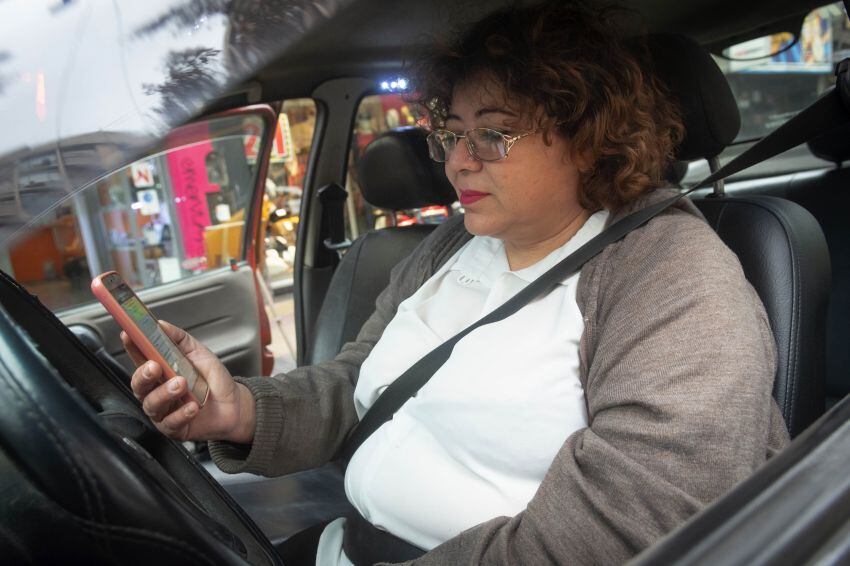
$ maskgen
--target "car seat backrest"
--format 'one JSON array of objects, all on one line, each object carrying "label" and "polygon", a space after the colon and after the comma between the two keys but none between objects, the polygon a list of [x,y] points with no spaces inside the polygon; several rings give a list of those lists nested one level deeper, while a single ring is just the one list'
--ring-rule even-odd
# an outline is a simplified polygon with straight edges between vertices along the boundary
[{"label": "car seat backrest", "polygon": [[850,340],[850,224],[847,220],[847,212],[850,208],[850,168],[840,166],[850,159],[850,125],[844,125],[822,135],[808,144],[813,154],[825,160],[836,164],[837,168],[816,170],[764,179],[759,179],[757,183],[747,182],[727,185],[727,190],[741,196],[768,195],[782,198],[797,203],[811,213],[817,221],[824,234],[829,253],[831,268],[831,289],[826,318],[825,343],[825,383],[826,403],[828,408],[850,392],[850,349],[846,346]]},{"label": "car seat backrest", "polygon": [[[792,436],[800,432],[824,411],[824,363],[823,342],[829,287],[829,259],[823,233],[812,215],[794,202],[770,197],[754,196],[744,198],[718,197],[694,201],[721,238],[738,255],[746,276],[757,292],[765,306],[778,349],[777,369],[773,393]],[[740,116],[732,93],[722,73],[708,53],[692,40],[680,35],[658,34],[650,37],[648,44],[658,75],[681,107],[686,136],[675,157],[684,161],[700,158],[713,158],[734,139],[740,126]]]},{"label": "car seat backrest", "polygon": [[830,281],[830,263],[824,236],[815,218],[802,207],[788,200],[767,196],[699,199],[694,202],[723,241],[738,254],[745,275],[762,299],[777,343],[777,369],[774,386],[774,395],[782,410],[789,432],[794,436],[816,420],[824,411],[825,323]]},{"label": "car seat backrest", "polygon": [[[354,340],[360,328],[374,310],[377,296],[388,284],[391,269],[409,254],[436,227],[432,225],[403,226],[370,231],[357,239],[341,260],[333,276],[316,322],[314,336],[305,361],[310,364],[333,358],[345,343]],[[456,200],[455,192],[445,175],[443,165],[432,161],[428,155],[426,134],[421,128],[407,127],[392,130],[377,138],[367,146],[357,165],[357,172],[364,199],[373,206],[392,211],[420,208],[430,205],[448,205]]]}]

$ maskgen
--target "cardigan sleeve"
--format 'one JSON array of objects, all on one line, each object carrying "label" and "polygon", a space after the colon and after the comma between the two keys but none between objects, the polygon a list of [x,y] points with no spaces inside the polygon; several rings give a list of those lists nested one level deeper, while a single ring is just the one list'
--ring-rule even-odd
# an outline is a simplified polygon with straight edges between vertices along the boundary
[{"label": "cardigan sleeve", "polygon": [[624,562],[753,472],[788,439],[771,393],[775,367],[775,346],[763,307],[743,274],[737,259],[701,219],[678,210],[661,215],[606,250],[587,274],[586,287],[595,289],[585,308],[584,362],[588,365],[585,389],[590,424],[566,440],[526,509],[513,517],[499,517],[469,529],[410,563],[421,566],[441,564],[611,564]]},{"label": "cardigan sleeve", "polygon": [[465,232],[462,228],[462,216],[446,222],[420,243],[410,255],[392,269],[389,285],[378,297],[375,310],[361,329],[355,341],[345,344],[335,359],[310,366],[303,366],[287,373],[271,377],[244,377],[236,379],[247,387],[255,398],[256,420],[253,443],[248,446],[214,440],[209,443],[211,457],[218,467],[228,473],[250,472],[271,477],[322,466],[334,458],[351,428],[357,423],[353,395],[360,367],[394,315],[400,303],[415,291],[441,261],[457,247]]}]

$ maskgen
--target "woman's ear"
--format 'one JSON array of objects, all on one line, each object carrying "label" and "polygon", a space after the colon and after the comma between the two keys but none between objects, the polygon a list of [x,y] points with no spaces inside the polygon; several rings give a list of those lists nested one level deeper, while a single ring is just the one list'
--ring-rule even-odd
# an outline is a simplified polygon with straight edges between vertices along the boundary
[{"label": "woman's ear", "polygon": [[584,151],[573,151],[571,157],[572,160],[579,172],[579,173],[583,174],[591,170],[595,165],[596,160],[593,151],[588,149]]}]

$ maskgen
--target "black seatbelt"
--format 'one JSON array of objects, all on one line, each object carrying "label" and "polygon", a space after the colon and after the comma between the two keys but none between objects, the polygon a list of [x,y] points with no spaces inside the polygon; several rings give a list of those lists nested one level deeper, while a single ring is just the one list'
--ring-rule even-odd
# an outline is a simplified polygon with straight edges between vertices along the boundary
[{"label": "black seatbelt", "polygon": [[799,145],[836,126],[850,121],[850,113],[844,106],[838,91],[833,88],[815,102],[741,154],[687,191],[628,215],[606,229],[535,280],[502,305],[460,332],[424,356],[387,387],[348,436],[340,454],[343,466],[347,467],[352,456],[367,438],[392,417],[401,406],[418,392],[447,360],[457,342],[476,329],[484,325],[499,321],[513,314],[529,302],[547,293],[566,278],[580,270],[583,265],[609,245],[620,239],[695,190],[726,177]]},{"label": "black seatbelt", "polygon": [[342,253],[352,245],[351,241],[345,237],[344,214],[344,208],[348,193],[344,188],[334,182],[320,188],[317,193],[323,208],[323,226],[326,230],[328,237],[324,239],[323,244],[326,249],[335,253],[334,266],[338,263]]}]

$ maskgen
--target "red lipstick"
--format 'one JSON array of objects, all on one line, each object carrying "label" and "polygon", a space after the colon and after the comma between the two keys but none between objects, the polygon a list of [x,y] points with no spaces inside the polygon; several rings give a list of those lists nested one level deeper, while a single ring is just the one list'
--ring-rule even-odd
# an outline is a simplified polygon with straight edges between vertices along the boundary
[{"label": "red lipstick", "polygon": [[480,192],[471,190],[462,190],[460,196],[460,202],[462,206],[467,206],[473,203],[478,201],[487,196],[489,196],[489,193]]}]

